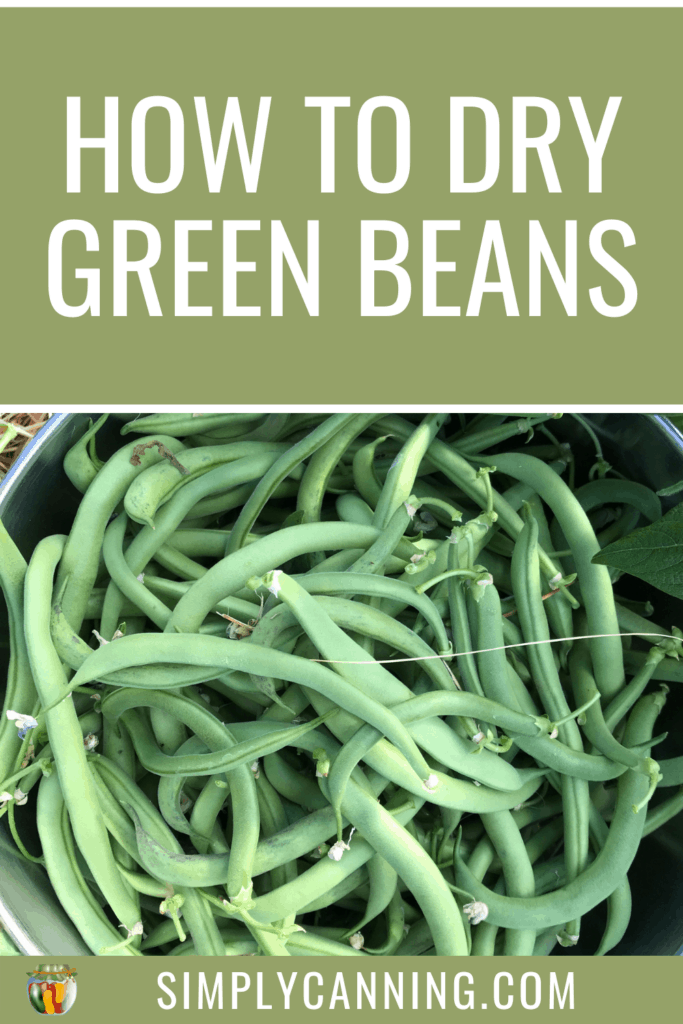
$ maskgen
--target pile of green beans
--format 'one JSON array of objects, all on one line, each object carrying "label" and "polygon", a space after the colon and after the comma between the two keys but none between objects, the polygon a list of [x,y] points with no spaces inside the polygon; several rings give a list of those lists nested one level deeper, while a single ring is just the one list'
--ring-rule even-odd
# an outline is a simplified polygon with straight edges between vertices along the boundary
[{"label": "pile of green beans", "polygon": [[[83,496],[68,536],[50,535],[38,543],[28,565],[0,523],[0,578],[9,613],[11,657],[0,734],[0,807],[22,856],[43,865],[60,902],[94,955],[535,955],[580,942],[582,918],[604,902],[608,920],[591,953],[605,955],[625,936],[631,908],[628,872],[642,839],[683,809],[683,756],[656,760],[667,688],[660,680],[683,681],[677,636],[645,616],[652,611],[623,596],[618,574],[591,560],[603,545],[663,514],[656,494],[611,472],[589,423],[575,417],[596,447],[596,463],[583,478],[547,416],[292,412],[124,416],[121,445],[105,463],[97,455],[99,419],[67,454],[63,470]],[[29,818],[36,821],[39,844],[30,842]]]}]

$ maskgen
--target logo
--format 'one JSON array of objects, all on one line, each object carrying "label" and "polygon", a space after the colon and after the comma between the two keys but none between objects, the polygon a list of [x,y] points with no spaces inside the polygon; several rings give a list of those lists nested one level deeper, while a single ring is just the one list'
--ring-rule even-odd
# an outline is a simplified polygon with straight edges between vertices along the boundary
[{"label": "logo", "polygon": [[76,971],[70,969],[68,964],[40,963],[34,972],[28,972],[27,995],[32,1006],[37,1013],[44,1014],[64,1014],[69,1010],[75,1001],[77,993]]}]

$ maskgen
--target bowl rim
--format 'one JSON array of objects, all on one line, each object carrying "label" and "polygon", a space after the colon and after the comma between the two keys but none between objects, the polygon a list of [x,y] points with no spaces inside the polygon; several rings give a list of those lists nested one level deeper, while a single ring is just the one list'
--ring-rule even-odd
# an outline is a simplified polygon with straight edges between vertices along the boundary
[{"label": "bowl rim", "polygon": [[61,413],[53,414],[41,428],[30,442],[25,446],[16,460],[0,483],[0,512],[9,494],[15,487],[38,450],[43,446],[50,437],[73,412],[63,412]]}]

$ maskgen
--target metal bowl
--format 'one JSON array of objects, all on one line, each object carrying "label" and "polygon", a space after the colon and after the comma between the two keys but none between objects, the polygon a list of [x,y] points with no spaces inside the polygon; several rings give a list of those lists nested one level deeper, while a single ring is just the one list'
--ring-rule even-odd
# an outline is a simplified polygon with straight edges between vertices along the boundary
[{"label": "metal bowl", "polygon": [[[25,450],[0,487],[0,517],[27,560],[38,541],[49,534],[68,532],[80,498],[64,474],[61,463],[66,452],[83,432],[92,414],[64,413],[52,417]],[[678,816],[643,842],[629,875],[633,894],[633,915],[627,934],[611,955],[675,955],[683,950],[683,815]],[[89,955],[89,951],[58,903],[43,868],[25,861],[15,850],[4,819],[0,819],[0,921],[23,955]],[[599,436],[607,459],[616,467],[658,490],[683,479],[683,436],[664,417],[644,414],[596,413],[589,417]],[[580,945],[566,951],[556,948],[557,955],[590,955],[597,945],[604,921],[604,909],[598,908],[585,918]],[[582,429],[568,416],[552,426],[557,433],[571,442],[575,454],[592,460],[593,452]],[[98,436],[98,454],[107,457],[121,442],[116,419],[110,418]],[[683,721],[683,688],[672,690],[667,707],[669,721]],[[681,603],[669,599],[664,605],[659,594],[658,609],[664,608],[663,624],[683,622]],[[679,731],[670,727],[670,739],[657,749],[661,757],[680,755]],[[636,583],[641,596],[645,584]],[[679,498],[667,499],[672,506]]]}]

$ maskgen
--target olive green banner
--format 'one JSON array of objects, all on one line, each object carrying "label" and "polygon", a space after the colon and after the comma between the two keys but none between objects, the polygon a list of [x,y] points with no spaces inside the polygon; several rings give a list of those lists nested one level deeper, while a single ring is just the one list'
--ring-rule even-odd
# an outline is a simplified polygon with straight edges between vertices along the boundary
[{"label": "olive green banner", "polygon": [[[681,985],[683,964],[680,958],[621,957],[593,959],[570,957],[495,958],[461,963],[457,958],[432,957],[417,963],[416,958],[375,958],[361,966],[345,957],[309,960],[286,966],[281,958],[223,962],[211,957],[174,958],[152,957],[144,959],[70,957],[68,966],[73,975],[65,985],[74,987],[76,995],[65,998],[70,1024],[95,1020],[102,1024],[113,1024],[125,1018],[135,1021],[202,1021],[224,1012],[232,1021],[281,1021],[317,1015],[320,1019],[330,1011],[352,1011],[354,1020],[370,1021],[386,1014],[412,1021],[468,1009],[467,1019],[517,1022],[552,1019],[580,1019],[583,1024],[602,1024],[607,1018],[626,1022],[650,1019],[655,998],[661,1007],[673,1004]],[[3,1015],[14,1022],[35,1019],[36,1007],[29,1000],[28,986],[41,983],[40,969],[50,965],[41,964],[39,958],[19,957],[0,960],[0,979],[3,995]]]},{"label": "olive green banner", "polygon": [[4,399],[13,404],[399,404],[681,404],[677,364],[680,201],[678,146],[681,10],[149,10],[5,9],[0,12],[4,205],[0,255],[3,287]]}]

